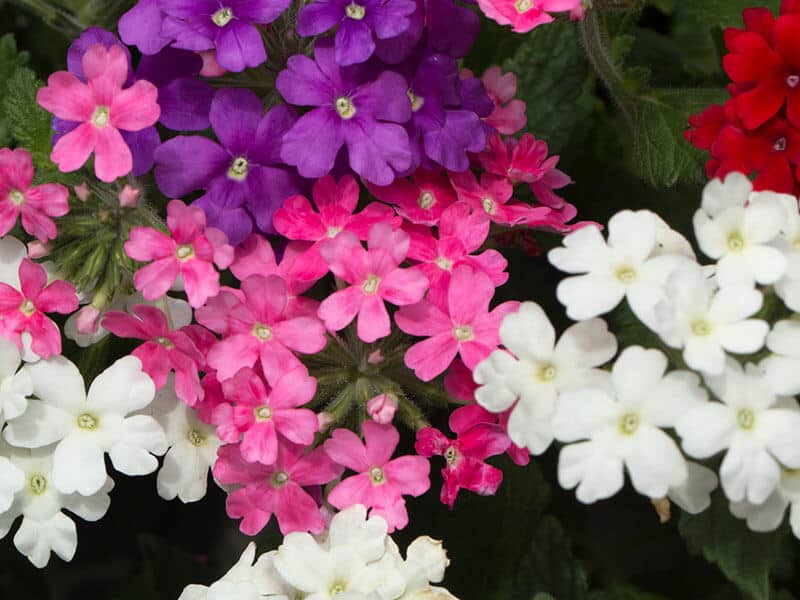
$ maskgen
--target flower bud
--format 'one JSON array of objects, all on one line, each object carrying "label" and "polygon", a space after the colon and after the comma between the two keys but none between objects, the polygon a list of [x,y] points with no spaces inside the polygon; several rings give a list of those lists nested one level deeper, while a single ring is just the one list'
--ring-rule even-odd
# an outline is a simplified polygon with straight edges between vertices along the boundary
[{"label": "flower bud", "polygon": [[216,57],[216,53],[214,50],[200,51],[198,54],[203,58],[203,64],[200,73],[201,76],[210,78],[223,76],[227,71],[218,64]]},{"label": "flower bud", "polygon": [[88,305],[79,310],[76,322],[76,328],[78,333],[82,335],[93,335],[98,331],[99,325],[100,312],[94,305]]},{"label": "flower bud", "polygon": [[318,426],[318,432],[322,433],[327,430],[334,421],[334,417],[329,413],[325,412],[321,412],[317,414]]},{"label": "flower bud", "polygon": [[76,195],[81,202],[86,202],[90,195],[90,191],[87,183],[82,183],[82,184],[74,186],[74,191]]},{"label": "flower bud", "polygon": [[49,254],[51,249],[49,244],[44,244],[38,241],[34,240],[27,244],[28,254],[31,259],[37,259],[45,257]]},{"label": "flower bud", "polygon": [[367,402],[367,411],[370,417],[376,422],[380,424],[390,424],[394,418],[398,405],[398,399],[394,394],[386,393],[374,397]]},{"label": "flower bud", "polygon": [[120,192],[119,197],[120,207],[133,208],[137,206],[140,193],[139,190],[129,185],[125,185],[122,191]]}]

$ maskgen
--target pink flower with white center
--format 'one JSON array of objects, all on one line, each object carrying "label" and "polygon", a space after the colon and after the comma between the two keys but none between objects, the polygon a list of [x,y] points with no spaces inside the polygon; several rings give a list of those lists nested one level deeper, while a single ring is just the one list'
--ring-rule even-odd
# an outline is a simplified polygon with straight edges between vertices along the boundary
[{"label": "pink flower with white center", "polygon": [[485,120],[487,124],[494,128],[501,134],[511,135],[522,129],[526,123],[526,103],[522,100],[514,98],[517,91],[517,82],[516,75],[511,72],[503,74],[500,66],[491,66],[483,73],[481,80],[487,93],[494,104],[494,110]]},{"label": "pink flower with white center", "polygon": [[22,350],[23,346],[21,336],[24,331],[31,335],[31,350],[44,359],[61,353],[61,337],[59,328],[45,313],[70,314],[79,308],[78,298],[74,286],[66,281],[57,280],[47,285],[47,274],[42,266],[25,257],[19,265],[18,272],[21,292],[8,284],[0,282],[0,335],[11,340]]},{"label": "pink flower with white center", "polygon": [[401,216],[412,223],[430,226],[435,226],[444,210],[456,201],[456,194],[446,174],[440,171],[429,171],[419,167],[410,178],[398,179],[389,186],[377,186],[367,183],[370,192],[381,201],[394,205]]},{"label": "pink flower with white center", "polygon": [[47,184],[31,187],[34,171],[30,153],[24,149],[11,150],[3,147],[0,151],[0,236],[6,235],[15,225],[20,214],[23,229],[43,244],[57,236],[56,225],[50,217],[60,217],[66,215],[69,211],[67,187],[57,184]]},{"label": "pink flower with white center", "polygon": [[490,223],[481,212],[474,211],[467,203],[459,202],[452,205],[442,213],[438,229],[438,239],[434,238],[430,228],[419,226],[409,226],[405,228],[410,238],[408,258],[421,262],[415,267],[424,273],[430,282],[429,298],[432,294],[446,295],[453,269],[461,265],[466,264],[479,271],[485,272],[490,278],[494,286],[500,286],[508,280],[508,275],[505,271],[508,262],[498,251],[489,249],[478,255],[472,255],[484,242],[489,233]]},{"label": "pink flower with white center", "polygon": [[581,4],[582,0],[478,0],[479,6],[486,16],[503,25],[512,25],[512,30],[519,33],[525,33],[540,25],[552,22],[555,18],[549,13],[556,12],[574,11]]},{"label": "pink flower with white center", "polygon": [[218,378],[223,381],[231,377],[242,367],[252,367],[259,358],[266,379],[274,379],[279,374],[302,366],[294,351],[311,355],[321,350],[326,346],[325,328],[318,318],[310,316],[299,316],[291,317],[287,315],[288,295],[284,280],[276,275],[266,276],[253,275],[241,282],[241,291],[225,290],[195,312],[198,322],[223,336],[211,349],[207,356],[208,364],[217,371]]},{"label": "pink flower with white center", "polygon": [[332,461],[321,447],[304,454],[304,447],[286,442],[279,445],[275,464],[268,466],[258,463],[248,463],[243,458],[238,445],[223,445],[218,452],[218,459],[213,468],[214,478],[221,484],[228,486],[242,486],[229,493],[226,505],[228,515],[232,518],[243,518],[239,529],[247,535],[256,535],[264,528],[274,513],[283,536],[295,531],[319,534],[325,529],[325,522],[319,507],[312,496],[304,488],[311,486],[322,486],[342,475],[343,468]]},{"label": "pink flower with white center", "polygon": [[476,212],[485,214],[487,218],[493,222],[504,225],[519,225],[535,217],[540,218],[547,217],[552,211],[547,207],[533,207],[524,203],[511,201],[513,193],[513,186],[506,178],[487,173],[482,174],[479,181],[471,170],[460,173],[450,172],[449,175],[459,199],[474,208]]},{"label": "pink flower with white center", "polygon": [[317,280],[328,271],[328,265],[319,252],[320,244],[328,239],[334,238],[343,230],[354,234],[361,240],[367,240],[370,229],[374,224],[384,222],[389,223],[394,227],[398,226],[400,221],[391,208],[379,203],[370,203],[360,213],[354,214],[358,203],[359,185],[352,176],[346,175],[338,182],[330,175],[317,180],[313,188],[313,197],[317,210],[305,196],[295,195],[285,201],[283,207],[277,210],[273,217],[273,224],[276,230],[289,239],[314,242],[298,260],[297,275],[303,279]]},{"label": "pink flower with white center", "polygon": [[409,455],[391,459],[399,441],[399,434],[393,426],[380,424],[366,420],[362,425],[365,443],[351,430],[337,429],[324,444],[324,450],[332,460],[359,474],[346,478],[330,491],[327,502],[341,510],[358,503],[372,509],[371,516],[379,515],[387,521],[390,533],[407,525],[409,520],[403,495],[420,496],[430,488],[430,465],[424,457]]},{"label": "pink flower with white center", "polygon": [[160,108],[157,102],[158,90],[151,82],[140,80],[124,90],[129,68],[127,56],[121,47],[114,45],[107,49],[103,44],[95,44],[82,57],[82,67],[88,82],[84,83],[72,73],[60,70],[49,77],[47,86],[39,90],[36,102],[60,119],[81,123],[76,128],[57,141],[51,154],[51,159],[62,172],[72,172],[82,167],[94,151],[95,157],[95,174],[101,181],[110,182],[129,173],[133,169],[132,153],[119,131],[140,131],[155,124],[160,116]]},{"label": "pink flower with white center", "polygon": [[167,225],[172,237],[150,227],[133,227],[125,244],[125,251],[133,260],[152,263],[141,268],[134,274],[134,285],[147,300],[156,300],[165,294],[181,275],[189,303],[196,308],[202,306],[208,298],[216,295],[219,291],[219,275],[213,265],[225,270],[233,260],[234,250],[228,243],[224,233],[215,228],[206,227],[205,213],[200,208],[187,206],[179,200],[171,200],[167,207]]},{"label": "pink flower with white center", "polygon": [[486,458],[501,454],[509,448],[510,441],[504,429],[495,423],[496,417],[476,405],[469,405],[455,410],[450,416],[449,427],[457,435],[457,439],[451,440],[435,427],[425,427],[417,432],[415,450],[422,456],[429,458],[435,455],[444,456],[446,463],[441,473],[444,481],[441,493],[441,501],[452,509],[459,490],[463,488],[481,495],[494,495],[502,481],[502,471],[484,462]]},{"label": "pink flower with white center", "polygon": [[429,338],[410,347],[405,355],[405,363],[422,381],[429,381],[446,370],[457,354],[471,370],[500,345],[499,327],[505,315],[518,309],[520,302],[512,301],[503,303],[490,312],[489,308],[495,289],[489,277],[484,273],[464,265],[454,269],[446,296],[437,294],[414,305],[402,307],[394,317],[401,330],[411,335]]},{"label": "pink flower with white center", "polygon": [[149,375],[158,390],[165,385],[171,372],[175,373],[175,394],[189,406],[195,406],[203,397],[203,389],[200,383],[198,372],[204,361],[203,356],[189,336],[183,330],[171,331],[166,316],[158,307],[140,304],[133,307],[134,316],[122,311],[108,311],[102,320],[102,327],[119,337],[146,340],[131,353],[141,361],[143,371]]},{"label": "pink flower with white center", "polygon": [[301,366],[282,375],[275,381],[270,381],[269,392],[260,375],[250,368],[242,368],[231,378],[221,384],[226,401],[215,408],[212,414],[212,423],[217,426],[217,434],[223,442],[234,443],[242,439],[239,449],[246,461],[272,465],[277,460],[279,443],[291,442],[307,446],[311,444],[318,429],[317,415],[311,410],[298,408],[312,399],[316,390],[316,380],[309,376],[305,368]]},{"label": "pink flower with white center", "polygon": [[367,343],[389,335],[391,329],[390,319],[384,301],[400,306],[412,304],[421,300],[428,287],[428,280],[422,272],[415,269],[404,269],[397,267],[406,257],[409,247],[409,236],[403,230],[393,230],[390,224],[380,223],[370,228],[368,244],[369,250],[365,250],[355,235],[349,233],[343,233],[322,245],[319,250],[335,275],[351,285],[328,296],[320,305],[318,314],[329,330],[337,331],[344,328],[357,316],[357,333],[359,338]]}]

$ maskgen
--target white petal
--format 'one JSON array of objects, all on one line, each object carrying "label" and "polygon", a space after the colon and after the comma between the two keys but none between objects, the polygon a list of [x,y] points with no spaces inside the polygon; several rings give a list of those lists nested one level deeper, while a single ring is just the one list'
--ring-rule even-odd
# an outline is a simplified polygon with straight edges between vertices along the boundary
[{"label": "white petal", "polygon": [[107,512],[110,506],[110,498],[109,493],[114,489],[114,482],[109,476],[101,489],[97,493],[90,496],[83,496],[79,494],[73,494],[63,498],[64,507],[87,521],[94,522],[100,520]]},{"label": "white petal", "polygon": [[785,272],[787,267],[787,260],[784,254],[778,249],[768,246],[754,246],[747,249],[745,255],[749,264],[749,268],[755,281],[763,285],[772,284],[779,280]]},{"label": "white petal", "polygon": [[53,457],[53,482],[56,488],[64,494],[79,493],[85,496],[90,496],[98,492],[103,486],[107,479],[103,452],[90,437],[92,434],[73,433],[57,444]]},{"label": "white petal", "polygon": [[89,388],[88,397],[89,405],[102,412],[110,412],[122,415],[126,415],[144,408],[152,402],[155,392],[155,387],[149,376],[142,371],[141,361],[136,356],[127,356],[118,360],[96,377]]},{"label": "white petal", "polygon": [[62,356],[56,356],[26,366],[25,369],[29,374],[34,384],[34,394],[43,401],[71,412],[77,415],[79,410],[83,407],[86,398],[83,378],[78,369],[74,364]]},{"label": "white petal", "polygon": [[702,210],[698,209],[694,215],[693,220],[693,226],[696,240],[701,251],[704,255],[712,259],[719,259],[727,253],[726,237],[725,233],[718,224],[713,220]]},{"label": "white petal", "polygon": [[583,442],[563,447],[559,456],[558,471],[559,484],[566,489],[571,489],[577,485],[576,496],[578,500],[586,504],[610,497],[616,493],[622,488],[624,481],[623,463],[621,459],[607,455],[596,442]]},{"label": "white petal", "polygon": [[0,514],[5,512],[11,507],[15,494],[23,488],[25,484],[25,473],[21,470],[4,456],[0,456]]},{"label": "white petal", "polygon": [[191,584],[185,588],[177,600],[207,600],[209,587],[203,585]]},{"label": "white petal", "polygon": [[385,543],[388,527],[385,519],[374,517],[367,519],[367,511],[363,505],[358,504],[347,508],[333,516],[329,529],[329,543],[331,547],[344,546],[349,546],[356,550],[364,562],[371,562],[379,559],[385,551]]},{"label": "white petal", "polygon": [[619,401],[626,406],[632,405],[637,406],[644,401],[648,393],[658,385],[667,369],[668,361],[662,352],[652,349],[648,350],[640,346],[630,346],[623,351],[612,366],[612,378]]},{"label": "white petal", "polygon": [[760,363],[760,367],[764,370],[766,378],[770,386],[775,393],[784,395],[794,395],[800,393],[800,358],[789,358],[774,355],[766,358]]},{"label": "white petal", "polygon": [[583,368],[601,366],[613,358],[617,351],[617,339],[609,330],[606,322],[601,319],[591,319],[574,324],[565,330],[555,346],[554,357],[558,365],[570,365]]},{"label": "white petal", "polygon": [[714,376],[719,376],[724,372],[726,363],[726,356],[719,343],[713,336],[693,336],[686,340],[683,355],[684,360],[689,367],[704,374]]},{"label": "white petal", "polygon": [[798,444],[798,432],[800,432],[800,412],[795,410],[779,409],[774,409],[763,412],[756,417],[757,421],[756,425],[767,448],[784,465],[790,469],[800,468],[800,444]]},{"label": "white petal", "polygon": [[674,371],[669,373],[645,395],[641,410],[643,416],[647,422],[659,427],[674,427],[676,422],[691,410],[707,401],[708,397],[706,390],[701,386],[699,377],[695,374],[688,371]]},{"label": "white petal", "polygon": [[792,320],[781,320],[776,323],[767,337],[766,343],[769,350],[777,354],[791,357],[800,358],[800,322]]},{"label": "white petal", "polygon": [[309,534],[295,532],[287,535],[279,548],[274,560],[275,567],[282,578],[295,588],[306,593],[311,593],[326,590],[330,583],[333,572],[333,565],[328,553],[322,550],[317,543]]},{"label": "white petal", "polygon": [[552,249],[548,254],[548,260],[558,270],[568,273],[578,273],[591,272],[608,264],[609,258],[609,250],[602,235],[597,227],[590,226],[582,228],[565,236],[562,241],[563,246]]},{"label": "white petal", "polygon": [[682,484],[688,476],[686,462],[674,441],[662,431],[654,427],[643,426],[636,432],[631,451],[625,458],[625,463],[631,478],[632,483],[637,492],[651,498],[661,498],[666,496],[669,488]]},{"label": "white petal", "polygon": [[183,503],[197,502],[206,495],[209,469],[210,465],[205,461],[202,454],[193,446],[181,443],[172,447],[165,456],[162,467],[159,471],[157,479],[157,489],[159,496],[167,500],[171,500],[178,496]]},{"label": "white petal", "polygon": [[512,406],[518,397],[511,384],[517,377],[520,369],[518,361],[506,351],[496,350],[488,358],[480,362],[476,367],[473,374],[474,379],[479,385],[475,393],[476,402],[491,412],[503,412]]},{"label": "white petal", "polygon": [[568,442],[589,438],[614,421],[620,415],[620,408],[611,396],[603,390],[591,389],[582,389],[578,390],[563,392],[558,399],[555,414],[553,418],[553,431],[555,436],[559,441]]},{"label": "white petal", "polygon": [[643,262],[654,250],[656,243],[657,222],[652,212],[644,210],[635,212],[628,210],[624,210],[612,216],[608,223],[608,245],[613,248],[615,252],[636,264]]},{"label": "white petal", "polygon": [[707,509],[711,503],[710,493],[718,486],[718,480],[716,474],[711,470],[697,463],[687,461],[688,476],[684,483],[669,490],[668,497],[682,509],[691,514],[697,514]]},{"label": "white petal", "polygon": [[0,239],[0,281],[18,289],[20,288],[20,284],[18,274],[19,267],[23,259],[28,256],[27,248],[21,241],[9,235]]},{"label": "white petal", "polygon": [[63,560],[70,561],[73,557],[77,548],[77,534],[74,522],[62,513],[58,513],[47,521],[39,522],[29,518],[24,518],[14,538],[14,543],[18,550],[29,559],[32,564],[39,568],[44,568],[49,561],[51,551],[55,553]]},{"label": "white petal", "polygon": [[789,279],[785,276],[780,281],[775,284],[774,288],[778,296],[781,298],[788,308],[794,311],[800,311],[800,278],[795,278]]},{"label": "white petal", "polygon": [[752,194],[743,216],[743,233],[748,242],[758,244],[764,244],[770,242],[778,236],[787,219],[785,205],[768,195],[758,194]]},{"label": "white petal", "polygon": [[701,205],[703,210],[712,216],[718,214],[730,206],[745,206],[752,190],[752,182],[743,174],[735,171],[728,174],[724,180],[714,179],[707,183],[703,191]]},{"label": "white petal", "polygon": [[4,379],[12,375],[16,372],[20,365],[21,360],[20,353],[16,345],[11,341],[4,338],[0,338],[0,380]]},{"label": "white petal", "polygon": [[688,454],[696,458],[707,458],[728,447],[736,427],[736,418],[734,412],[722,403],[710,402],[694,408],[676,422],[675,428],[682,441],[682,448]]},{"label": "white petal", "polygon": [[747,354],[756,352],[762,348],[769,329],[768,324],[764,321],[756,319],[749,319],[739,322],[725,325],[719,328],[718,338],[721,346],[730,353]]},{"label": "white petal", "polygon": [[542,453],[549,447],[553,440],[552,422],[556,403],[555,392],[532,400],[528,399],[519,401],[511,412],[507,426],[510,439],[518,446],[527,447],[530,453],[537,455]]},{"label": "white petal", "polygon": [[709,319],[716,324],[736,323],[751,316],[760,310],[763,302],[763,296],[761,292],[751,286],[739,283],[735,283],[723,287],[718,290],[711,301],[708,312]]},{"label": "white petal", "polygon": [[762,504],[777,486],[780,479],[780,468],[775,460],[766,451],[753,449],[743,444],[734,444],[727,452],[720,468],[720,477],[724,491],[729,499],[736,502],[746,500],[754,504]]},{"label": "white petal", "polygon": [[617,280],[607,275],[584,275],[566,278],[560,282],[556,290],[558,300],[566,307],[568,316],[572,319],[578,321],[589,319],[608,312],[615,308],[623,298],[625,294],[625,287]]},{"label": "white petal", "polygon": [[791,505],[790,516],[790,522],[791,528],[793,533],[796,538],[800,539],[800,501],[794,500]]},{"label": "white petal", "polygon": [[541,362],[551,360],[555,343],[555,331],[547,316],[541,307],[533,302],[523,302],[517,312],[508,314],[503,320],[499,330],[500,338],[504,346],[521,359],[527,359]]},{"label": "white petal", "polygon": [[57,407],[38,400],[31,400],[24,414],[9,422],[4,432],[4,437],[11,444],[18,447],[31,448],[47,446],[60,440],[67,436],[76,426],[75,416],[62,410]]},{"label": "white petal", "polygon": [[747,502],[737,502],[731,503],[730,510],[738,518],[746,519],[748,527],[753,531],[760,532],[766,532],[775,530],[782,522],[787,506],[788,508],[789,502],[779,490],[775,490],[767,499],[764,503],[757,505]]}]

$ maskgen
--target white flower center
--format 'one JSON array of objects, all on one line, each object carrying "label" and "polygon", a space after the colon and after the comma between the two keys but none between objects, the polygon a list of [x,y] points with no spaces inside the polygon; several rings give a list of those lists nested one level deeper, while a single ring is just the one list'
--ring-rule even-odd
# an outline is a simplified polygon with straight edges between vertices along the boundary
[{"label": "white flower center", "polygon": [[196,447],[199,447],[205,444],[206,438],[205,436],[196,430],[192,429],[187,432],[186,437],[191,444]]},{"label": "white flower center", "polygon": [[362,289],[365,294],[371,295],[376,293],[380,282],[380,278],[373,274],[370,274],[366,280],[362,283]]},{"label": "white flower center", "polygon": [[365,16],[366,11],[365,7],[354,2],[352,2],[346,6],[345,11],[346,15],[350,18],[356,20],[362,20]]},{"label": "white flower center", "polygon": [[532,0],[516,0],[514,6],[518,13],[522,14],[530,10],[533,6]]},{"label": "white flower center", "polygon": [[45,475],[38,473],[31,475],[28,481],[28,485],[31,492],[35,495],[42,495],[47,489],[48,485],[48,481]]},{"label": "white flower center", "polygon": [[786,79],[786,84],[791,88],[795,88],[800,82],[800,76],[796,75],[789,75]]},{"label": "white flower center", "polygon": [[800,250],[800,237],[793,239],[792,245],[795,250]]},{"label": "white flower center", "polygon": [[335,107],[339,115],[343,119],[348,120],[354,117],[356,113],[356,109],[354,105],[350,99],[346,97],[338,97],[335,102]]},{"label": "white flower center", "polygon": [[232,162],[228,172],[228,177],[236,181],[242,181],[246,179],[249,165],[248,160],[244,157],[236,157]]},{"label": "white flower center", "polygon": [[739,410],[737,414],[737,423],[740,429],[746,430],[748,431],[753,429],[755,425],[756,418],[754,413],[751,409],[745,408]]},{"label": "white flower center", "polygon": [[163,346],[167,349],[170,350],[174,349],[174,344],[168,338],[164,337],[158,337],[157,339],[156,337],[156,342]]},{"label": "white flower center", "polygon": [[474,339],[474,333],[472,327],[468,325],[460,325],[453,328],[453,337],[460,342],[466,342]]},{"label": "white flower center", "polygon": [[342,230],[342,227],[331,226],[327,228],[326,236],[331,239],[336,237]]},{"label": "white flower center", "polygon": [[98,419],[94,416],[88,413],[84,413],[79,415],[77,419],[77,424],[78,428],[88,431],[94,431],[98,428],[99,423]]},{"label": "white flower center", "polygon": [[272,416],[272,412],[270,406],[263,405],[254,409],[254,417],[257,422],[261,422],[269,420]]},{"label": "white flower center", "polygon": [[538,379],[544,382],[550,382],[556,379],[558,372],[557,368],[551,364],[543,364],[539,369],[537,375]]},{"label": "white flower center", "polygon": [[446,271],[450,271],[453,266],[453,261],[445,257],[441,256],[435,260],[435,264],[441,269]]},{"label": "white flower center", "polygon": [[417,202],[419,207],[423,209],[423,210],[427,210],[431,208],[435,202],[435,195],[429,191],[425,191],[420,194]]},{"label": "white flower center", "polygon": [[289,475],[284,471],[278,471],[272,475],[271,480],[272,487],[279,488],[285,485],[289,480]]},{"label": "white flower center", "polygon": [[91,120],[94,125],[99,128],[103,128],[109,125],[110,119],[110,111],[109,107],[101,105],[96,107]]},{"label": "white flower center", "polygon": [[726,244],[728,248],[731,252],[739,252],[743,250],[745,246],[745,242],[743,237],[740,232],[737,231],[730,233],[727,239]]},{"label": "white flower center", "polygon": [[271,339],[273,335],[272,329],[268,326],[261,324],[257,324],[253,327],[252,334],[260,340],[267,341]]},{"label": "white flower center", "polygon": [[496,212],[496,205],[493,199],[489,197],[484,197],[481,202],[482,202],[482,206],[484,210],[487,214],[492,215]]},{"label": "white flower center", "polygon": [[9,200],[14,204],[18,206],[23,204],[25,200],[24,196],[21,191],[16,189],[12,189],[8,196]]},{"label": "white flower center", "polygon": [[711,324],[704,320],[697,320],[691,324],[691,331],[694,336],[703,337],[708,336],[712,332],[712,328]]},{"label": "white flower center", "polygon": [[369,470],[369,475],[370,479],[374,485],[383,485],[386,481],[385,475],[383,469],[379,467],[375,466]]},{"label": "white flower center", "polygon": [[212,16],[212,20],[214,24],[221,28],[227,25],[234,17],[232,9],[228,7],[224,7],[215,12]]},{"label": "white flower center", "polygon": [[184,261],[189,259],[194,256],[194,250],[192,244],[185,244],[177,247],[176,252],[176,256],[179,260]]},{"label": "white flower center", "polygon": [[21,304],[19,308],[20,312],[22,312],[26,317],[30,317],[35,313],[36,309],[34,304],[31,300],[26,298]]},{"label": "white flower center", "polygon": [[412,112],[416,112],[422,108],[424,104],[424,98],[418,96],[409,88],[406,93],[411,103]]},{"label": "white flower center", "polygon": [[626,435],[631,435],[638,430],[640,423],[640,418],[638,414],[634,413],[626,413],[620,421],[619,426],[621,432]]},{"label": "white flower center", "polygon": [[329,596],[333,597],[338,594],[346,592],[347,588],[347,583],[337,580],[332,583],[329,589]]},{"label": "white flower center", "polygon": [[775,141],[773,145],[773,149],[778,152],[782,152],[786,150],[787,145],[787,141],[785,137],[780,137]]},{"label": "white flower center", "polygon": [[453,446],[449,446],[444,453],[444,457],[446,461],[449,465],[453,465],[457,463],[460,457],[458,450]]},{"label": "white flower center", "polygon": [[621,267],[615,272],[616,277],[621,283],[626,284],[631,284],[636,281],[637,277],[637,273],[635,269],[631,267]]}]

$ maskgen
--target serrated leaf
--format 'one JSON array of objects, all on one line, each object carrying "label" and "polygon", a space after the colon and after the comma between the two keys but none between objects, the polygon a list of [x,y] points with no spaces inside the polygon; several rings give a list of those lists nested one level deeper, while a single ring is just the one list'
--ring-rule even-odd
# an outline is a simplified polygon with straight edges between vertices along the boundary
[{"label": "serrated leaf", "polygon": [[588,596],[588,585],[586,572],[583,567],[572,555],[570,540],[560,523],[553,516],[545,516],[540,520],[530,544],[530,551],[521,560],[511,600],[539,600],[545,598],[556,598],[560,600],[585,600]]},{"label": "serrated leaf", "polygon": [[545,27],[538,28],[526,36],[517,50],[501,64],[504,72],[511,71],[517,75],[517,97],[525,101],[527,106],[527,131],[548,142],[551,153],[557,153],[569,142],[577,123],[589,114],[592,104],[591,92],[585,84],[589,75],[589,69],[580,44],[577,26],[573,22],[550,23]]},{"label": "serrated leaf", "polygon": [[[14,35],[10,33],[0,37],[0,99],[5,97],[6,93],[8,80],[14,71],[18,68],[27,64],[29,57],[28,52],[18,52],[16,41]],[[0,146],[5,146],[9,144],[11,140],[7,117],[4,112],[0,112]]]},{"label": "serrated leaf", "polygon": [[51,122],[51,115],[37,104],[36,99],[37,92],[42,84],[31,69],[23,67],[15,70],[10,77],[7,83],[7,92],[3,101],[3,107],[8,119],[11,134],[18,144],[28,149],[32,154],[35,166],[45,166],[40,163],[49,163],[52,133]]},{"label": "serrated leaf", "polygon": [[679,531],[686,540],[690,551],[701,554],[710,562],[718,566],[725,576],[747,595],[755,600],[770,600],[770,574],[780,558],[783,549],[786,532],[783,528],[767,533],[756,533],[751,531],[743,520],[736,519],[730,512],[727,500],[721,492],[717,492],[712,498],[712,505],[705,511],[697,515],[682,513],[679,523]]},{"label": "serrated leaf", "polygon": [[678,0],[675,6],[685,9],[687,15],[701,27],[718,26],[723,28],[731,26],[742,27],[742,10],[752,6],[765,6],[777,14],[780,0],[762,0],[752,3],[724,0]]}]

